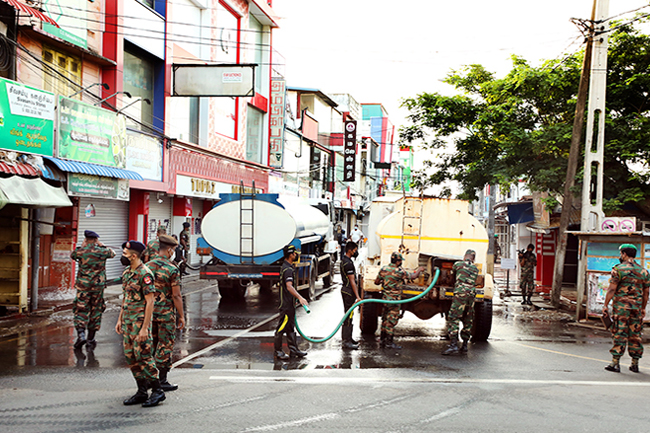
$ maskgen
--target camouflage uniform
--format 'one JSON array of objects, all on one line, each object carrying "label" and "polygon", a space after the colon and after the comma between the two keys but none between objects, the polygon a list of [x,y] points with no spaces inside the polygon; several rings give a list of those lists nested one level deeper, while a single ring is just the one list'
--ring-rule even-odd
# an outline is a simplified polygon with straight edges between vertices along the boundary
[{"label": "camouflage uniform", "polygon": [[[409,275],[402,267],[392,263],[381,268],[378,275],[377,280],[379,280],[382,287],[383,300],[401,300],[401,287]],[[400,313],[400,306],[396,304],[384,304],[383,310],[381,330],[382,334],[392,336],[394,332],[394,328],[398,322]]]},{"label": "camouflage uniform", "polygon": [[153,356],[153,346],[151,335],[144,341],[140,342],[135,341],[143,323],[146,303],[145,296],[150,293],[155,293],[154,276],[147,266],[142,264],[133,272],[129,266],[122,275],[124,299],[123,303],[122,322],[123,344],[125,357],[135,379],[140,380],[158,380],[158,375]]},{"label": "camouflage uniform", "polygon": [[459,324],[462,319],[463,324],[463,328],[461,332],[461,337],[463,341],[468,341],[471,336],[471,330],[473,325],[475,292],[475,285],[479,272],[477,266],[473,264],[471,260],[456,261],[453,266],[452,270],[456,277],[453,300],[448,315],[448,334],[453,339],[458,337]]},{"label": "camouflage uniform", "polygon": [[153,344],[155,352],[155,361],[158,369],[171,369],[171,361],[176,333],[176,310],[173,301],[172,287],[181,285],[180,272],[177,266],[168,259],[160,257],[145,264],[153,273],[155,277],[155,301],[152,322],[152,330]]},{"label": "camouflage uniform", "polygon": [[523,264],[521,267],[521,278],[520,287],[522,291],[522,295],[527,296],[533,296],[535,287],[534,276],[534,272],[537,262],[535,254],[532,252],[526,252],[524,255]]},{"label": "camouflage uniform", "polygon": [[[190,241],[190,232],[189,228],[185,228],[180,234],[180,237],[179,242],[181,245],[183,249],[185,254],[185,258],[188,262],[189,264]],[[185,242],[186,247],[182,245],[182,242]]]},{"label": "camouflage uniform", "polygon": [[625,262],[614,266],[611,273],[610,284],[616,284],[616,291],[612,299],[613,303],[612,328],[613,346],[610,352],[614,357],[621,357],[625,352],[626,344],[628,347],[628,352],[631,358],[638,359],[643,356],[643,347],[641,338],[643,323],[641,313],[643,292],[650,287],[650,276],[648,272],[635,262]]},{"label": "camouflage uniform", "polygon": [[142,257],[148,262],[162,257],[160,254],[160,243],[158,238],[152,240],[148,243],[146,248],[143,253]]},{"label": "camouflage uniform", "polygon": [[102,313],[105,309],[105,304],[103,296],[106,282],[105,266],[107,259],[115,257],[115,252],[109,248],[93,243],[78,247],[71,253],[72,260],[78,261],[78,270],[75,283],[76,295],[73,305],[74,325],[76,329],[86,329],[96,331],[100,329]]}]

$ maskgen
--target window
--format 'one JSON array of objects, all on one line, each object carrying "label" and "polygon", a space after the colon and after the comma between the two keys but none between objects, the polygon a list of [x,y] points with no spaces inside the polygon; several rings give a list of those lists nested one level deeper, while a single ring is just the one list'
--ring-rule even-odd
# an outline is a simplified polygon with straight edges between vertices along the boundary
[{"label": "window", "polygon": [[[44,61],[51,68],[45,68],[44,71],[43,89],[66,97],[78,91],[81,86],[81,61],[77,58],[44,46],[42,55]],[[81,93],[74,98],[81,99]]]},{"label": "window", "polygon": [[257,109],[251,106],[248,106],[247,117],[247,128],[246,151],[246,159],[253,162],[262,163],[263,141],[263,129],[264,113]]},{"label": "window", "polygon": [[154,0],[137,0],[138,2],[147,6],[153,9],[154,7]]},{"label": "window", "polygon": [[[217,15],[216,20],[218,37],[215,46],[213,50],[214,60],[220,63],[238,63],[239,59],[239,32],[240,18],[224,5],[218,2],[216,9]],[[236,139],[237,115],[237,99],[229,97],[212,98],[211,104],[214,109],[214,114],[215,128],[216,132],[230,138]]]},{"label": "window", "polygon": [[249,18],[249,28],[253,31],[252,35],[254,54],[254,58],[253,62],[258,65],[255,70],[255,93],[267,93],[262,91],[262,86],[264,55],[264,34],[262,25],[252,14]]},{"label": "window", "polygon": [[[123,106],[134,104],[124,110],[124,113],[141,123],[153,127],[154,82],[154,63],[148,59],[125,47],[124,56],[123,90],[131,94],[131,99],[125,97],[123,100]],[[143,129],[141,125],[129,120],[129,126],[139,129]],[[150,100],[150,104],[146,103],[145,99]]]}]

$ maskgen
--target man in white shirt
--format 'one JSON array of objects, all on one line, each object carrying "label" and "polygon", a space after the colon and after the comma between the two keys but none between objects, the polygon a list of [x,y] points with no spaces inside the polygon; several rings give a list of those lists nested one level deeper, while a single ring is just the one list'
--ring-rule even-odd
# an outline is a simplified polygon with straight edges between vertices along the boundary
[{"label": "man in white shirt", "polygon": [[355,226],[351,234],[351,240],[356,243],[359,244],[360,240],[362,240],[364,237],[363,233],[359,230],[358,225],[355,225]]}]

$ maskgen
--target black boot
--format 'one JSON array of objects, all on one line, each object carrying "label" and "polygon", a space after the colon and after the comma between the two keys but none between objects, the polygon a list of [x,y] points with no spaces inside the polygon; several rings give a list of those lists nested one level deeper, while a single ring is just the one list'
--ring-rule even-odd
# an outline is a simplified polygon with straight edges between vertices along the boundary
[{"label": "black boot", "polygon": [[460,351],[465,354],[468,352],[468,340],[464,340],[460,348]]},{"label": "black boot", "polygon": [[77,328],[78,337],[76,341],[73,346],[76,349],[81,349],[86,343],[87,342],[85,334],[85,329],[81,328]]},{"label": "black boot", "polygon": [[91,331],[89,328],[88,332],[87,341],[87,350],[92,350],[96,347],[97,343],[95,339],[96,330],[92,329]]},{"label": "black boot", "polygon": [[526,300],[527,305],[533,306],[531,305],[533,305],[532,302],[532,295],[529,295],[527,301]]},{"label": "black boot", "polygon": [[276,359],[281,360],[289,360],[290,358],[282,349],[282,334],[276,333],[274,337],[274,355]]},{"label": "black boot", "polygon": [[168,381],[167,377],[169,370],[170,369],[159,369],[159,377],[160,385],[163,391],[167,392],[168,391],[174,391],[178,389],[178,385],[176,384],[170,384]]},{"label": "black boot", "polygon": [[130,398],[123,401],[123,405],[131,405],[140,404],[146,402],[148,398],[147,387],[147,381],[143,379],[138,379],[136,380],[138,388],[137,392]]},{"label": "black boot", "polygon": [[456,356],[461,354],[458,345],[458,338],[456,337],[451,337],[451,341],[449,345],[442,353],[442,355],[449,356]]},{"label": "black boot", "polygon": [[154,379],[149,381],[152,391],[151,395],[146,401],[142,403],[142,407],[150,407],[157,406],[158,404],[166,399],[166,397],[163,390],[162,390],[160,381],[158,379]]},{"label": "black boot", "polygon": [[342,328],[342,346],[344,349],[355,350],[359,348],[358,344],[352,339],[353,328],[351,324],[349,325],[344,325]]},{"label": "black boot", "polygon": [[388,334],[386,337],[386,341],[383,347],[387,349],[398,350],[402,349],[402,347],[394,343],[393,338],[394,338],[392,334]]},{"label": "black boot", "polygon": [[292,333],[287,333],[287,342],[290,352],[290,356],[293,357],[305,357],[307,354],[307,352],[300,351],[298,347],[296,335],[294,332],[290,332]]},{"label": "black boot", "polygon": [[387,334],[386,332],[382,330],[380,336],[380,348],[384,348],[387,342]]},{"label": "black boot", "polygon": [[527,305],[527,303],[526,294],[524,293],[522,293],[523,300],[521,304],[522,305]]}]

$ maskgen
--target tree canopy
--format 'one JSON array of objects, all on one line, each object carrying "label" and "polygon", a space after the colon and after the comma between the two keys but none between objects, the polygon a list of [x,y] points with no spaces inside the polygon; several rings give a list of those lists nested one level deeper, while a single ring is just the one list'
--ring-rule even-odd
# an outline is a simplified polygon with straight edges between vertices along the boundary
[{"label": "tree canopy", "polygon": [[[480,65],[470,65],[450,72],[444,81],[455,88],[457,95],[447,96],[437,93],[425,93],[403,100],[403,104],[409,111],[409,125],[400,128],[400,141],[409,144],[421,143],[425,149],[441,152],[440,158],[427,162],[428,168],[414,175],[414,186],[444,185],[447,181],[457,181],[461,188],[460,198],[474,199],[478,190],[489,184],[506,186],[523,179],[533,191],[548,191],[559,196],[563,193],[583,53],[577,53],[561,60],[549,60],[534,68],[522,57],[512,56],[513,68],[504,78],[498,78]],[[610,36],[607,83],[604,176],[605,211],[611,211],[628,202],[641,203],[650,197],[648,165],[650,154],[650,38],[631,25],[618,27]],[[577,188],[582,186],[582,161],[576,180]],[[650,214],[650,207],[642,205],[646,213]]]}]

